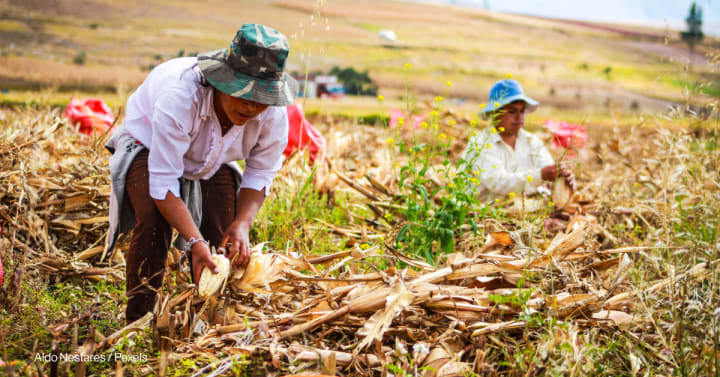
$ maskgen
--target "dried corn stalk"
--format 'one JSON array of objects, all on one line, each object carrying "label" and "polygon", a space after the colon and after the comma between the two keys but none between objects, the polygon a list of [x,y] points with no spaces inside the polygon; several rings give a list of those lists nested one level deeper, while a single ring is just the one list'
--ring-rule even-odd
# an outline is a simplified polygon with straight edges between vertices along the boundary
[{"label": "dried corn stalk", "polygon": [[362,350],[373,341],[380,339],[390,326],[393,320],[398,314],[407,309],[409,305],[413,303],[415,296],[402,282],[398,282],[386,298],[386,304],[384,309],[378,311],[369,318],[358,334],[365,336],[356,349],[356,353]]}]

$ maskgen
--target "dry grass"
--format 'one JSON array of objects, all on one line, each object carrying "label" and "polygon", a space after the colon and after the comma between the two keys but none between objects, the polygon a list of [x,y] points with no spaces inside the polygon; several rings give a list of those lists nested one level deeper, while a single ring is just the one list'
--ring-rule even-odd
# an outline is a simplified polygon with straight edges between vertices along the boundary
[{"label": "dry grass", "polygon": [[11,82],[6,82],[6,86],[12,89],[19,88],[33,88],[38,89],[50,87],[62,88],[66,91],[71,90],[83,89],[87,91],[104,91],[129,90],[142,82],[146,74],[138,69],[131,69],[109,66],[81,67],[76,65],[38,58],[0,57],[0,75],[7,79],[14,78]]}]

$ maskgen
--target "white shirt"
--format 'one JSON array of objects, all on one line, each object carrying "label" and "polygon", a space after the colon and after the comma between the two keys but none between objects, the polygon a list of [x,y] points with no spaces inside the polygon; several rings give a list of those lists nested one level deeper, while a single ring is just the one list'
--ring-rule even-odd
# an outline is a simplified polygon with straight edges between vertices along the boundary
[{"label": "white shirt", "polygon": [[479,178],[477,193],[481,199],[487,200],[507,195],[511,192],[531,194],[536,193],[542,184],[541,169],[546,166],[554,164],[552,156],[540,139],[522,129],[518,133],[514,149],[504,142],[498,133],[492,133],[492,126],[484,129],[470,139],[467,147],[462,156],[470,168],[471,173]]},{"label": "white shirt", "polygon": [[212,86],[201,86],[201,75],[195,66],[197,61],[194,57],[174,59],[157,66],[138,89],[129,97],[122,132],[126,132],[149,149],[148,167],[149,173],[150,196],[155,199],[165,199],[167,191],[180,198],[180,177],[193,180],[208,179],[214,175],[223,164],[242,160],[246,161],[241,187],[260,191],[267,190],[281,167],[288,136],[288,121],[286,108],[271,106],[256,117],[248,120],[243,126],[234,126],[223,136],[220,123],[214,111]]}]

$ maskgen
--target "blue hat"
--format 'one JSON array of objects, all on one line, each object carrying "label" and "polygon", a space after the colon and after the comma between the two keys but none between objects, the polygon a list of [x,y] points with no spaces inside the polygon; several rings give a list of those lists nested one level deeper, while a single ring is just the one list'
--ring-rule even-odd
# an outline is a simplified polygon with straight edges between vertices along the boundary
[{"label": "blue hat", "polygon": [[510,103],[521,100],[527,103],[527,111],[530,112],[534,111],[539,103],[535,100],[525,95],[521,86],[516,80],[506,79],[495,83],[490,90],[488,103],[483,110],[478,113],[484,117],[488,117],[491,112],[497,110]]}]

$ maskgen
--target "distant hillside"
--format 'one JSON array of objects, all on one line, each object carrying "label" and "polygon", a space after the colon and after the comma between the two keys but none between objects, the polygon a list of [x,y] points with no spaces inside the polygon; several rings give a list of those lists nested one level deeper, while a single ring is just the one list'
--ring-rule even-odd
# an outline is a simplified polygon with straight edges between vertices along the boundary
[{"label": "distant hillside", "polygon": [[[9,0],[0,3],[0,101],[19,91],[32,92],[26,97],[35,98],[38,89],[62,92],[68,98],[78,91],[128,96],[152,67],[169,58],[225,47],[241,23],[254,22],[272,25],[289,37],[291,48],[288,68],[300,76],[307,73],[326,72],[336,66],[368,72],[388,102],[399,101],[408,84],[417,96],[418,107],[438,96],[476,111],[479,104],[487,101],[487,91],[493,82],[509,75],[521,81],[526,90],[549,108],[608,113],[611,108],[634,112],[666,109],[669,104],[691,101],[706,104],[720,97],[720,75],[703,53],[710,51],[707,43],[692,56],[676,34],[665,43],[663,30],[567,21],[503,13],[476,8],[384,0],[207,0],[203,1],[131,0],[112,2],[105,0]],[[382,29],[392,29],[398,37],[394,43],[378,38]],[[516,0],[512,4],[540,4],[539,0]],[[377,108],[376,98],[368,98],[368,107]],[[501,2],[488,0],[491,9]],[[620,4],[615,0],[606,0],[604,4]],[[685,67],[692,58],[693,70]],[[588,5],[588,13],[595,9]]]}]

